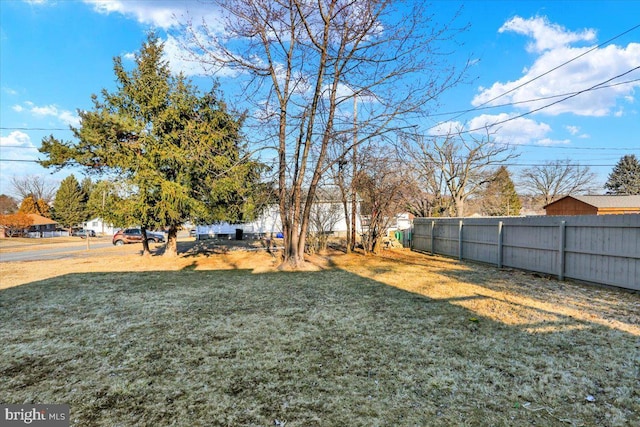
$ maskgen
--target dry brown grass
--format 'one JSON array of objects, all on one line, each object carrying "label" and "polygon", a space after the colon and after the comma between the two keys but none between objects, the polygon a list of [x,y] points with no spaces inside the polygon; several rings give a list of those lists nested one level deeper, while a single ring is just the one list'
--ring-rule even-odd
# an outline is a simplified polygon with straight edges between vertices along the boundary
[{"label": "dry brown grass", "polygon": [[276,273],[278,259],[263,251],[244,252],[215,247],[200,255],[190,251],[175,260],[137,256],[138,247],[110,248],[104,256],[47,262],[1,263],[0,329],[0,402],[69,403],[75,425],[208,425],[273,425],[300,426],[443,425],[630,426],[640,424],[640,294],[555,280],[399,250],[376,257],[333,253],[309,258],[312,272]]}]

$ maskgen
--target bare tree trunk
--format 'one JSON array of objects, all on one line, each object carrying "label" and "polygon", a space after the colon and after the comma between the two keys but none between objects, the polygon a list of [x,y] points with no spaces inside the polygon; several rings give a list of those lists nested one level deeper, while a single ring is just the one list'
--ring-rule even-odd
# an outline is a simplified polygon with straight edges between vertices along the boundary
[{"label": "bare tree trunk", "polygon": [[349,212],[347,196],[344,186],[343,180],[340,180],[339,186],[341,194],[341,199],[343,206],[344,212],[344,216],[346,227],[346,243],[345,247],[347,255],[353,251],[352,245],[351,222],[349,216]]},{"label": "bare tree trunk", "polygon": [[176,224],[172,224],[169,228],[167,235],[167,242],[165,246],[165,250],[164,255],[166,257],[175,257],[178,255],[177,244],[177,236],[178,228]]},{"label": "bare tree trunk", "polygon": [[455,195],[453,199],[454,201],[454,206],[455,212],[454,216],[459,217],[463,217],[464,215],[464,199],[461,197],[455,197]]},{"label": "bare tree trunk", "polygon": [[148,241],[147,238],[147,230],[145,226],[141,227],[142,241],[143,248],[142,253],[143,256],[150,256],[151,254]]}]

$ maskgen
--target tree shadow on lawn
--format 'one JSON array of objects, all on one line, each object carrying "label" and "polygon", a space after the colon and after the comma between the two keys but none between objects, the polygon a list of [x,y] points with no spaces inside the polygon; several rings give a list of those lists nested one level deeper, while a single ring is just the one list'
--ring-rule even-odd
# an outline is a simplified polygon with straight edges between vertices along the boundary
[{"label": "tree shadow on lawn", "polygon": [[458,303],[480,315],[510,324],[537,323],[555,321],[556,316],[570,316],[583,321],[601,324],[640,336],[640,293],[624,289],[588,284],[569,280],[563,281],[530,272],[506,268],[502,269],[489,265],[458,260],[451,258],[427,255],[414,252],[401,251],[394,254],[389,253],[381,268],[390,268],[389,274],[375,277],[383,282],[436,299],[465,296],[476,297]]},{"label": "tree shadow on lawn", "polygon": [[285,425],[290,426],[457,425],[633,425],[640,421],[638,398],[638,336],[560,314],[550,330],[532,332],[530,324],[508,324],[480,316],[458,303],[488,298],[471,295],[434,299],[339,269],[316,272],[253,275],[249,270],[71,274],[0,291],[0,338],[0,401],[11,403],[70,403],[72,425],[110,426],[193,425]]}]

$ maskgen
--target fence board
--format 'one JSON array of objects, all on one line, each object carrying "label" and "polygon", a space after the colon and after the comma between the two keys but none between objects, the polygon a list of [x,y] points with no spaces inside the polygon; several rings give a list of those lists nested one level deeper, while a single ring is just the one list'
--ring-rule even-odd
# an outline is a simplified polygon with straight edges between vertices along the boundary
[{"label": "fence board", "polygon": [[462,218],[462,240],[459,242],[460,218],[414,218],[412,245],[414,250],[429,252],[502,266],[556,275],[560,278],[570,278],[633,289],[640,291],[640,214],[624,215],[531,217]]}]

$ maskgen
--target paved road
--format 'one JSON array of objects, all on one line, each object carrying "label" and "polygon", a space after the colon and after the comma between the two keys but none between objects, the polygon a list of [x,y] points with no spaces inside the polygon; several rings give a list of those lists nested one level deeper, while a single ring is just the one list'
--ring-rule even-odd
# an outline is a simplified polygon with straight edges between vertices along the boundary
[{"label": "paved road", "polygon": [[20,251],[10,252],[10,249],[0,253],[0,262],[19,261],[46,260],[67,258],[81,256],[85,256],[93,251],[98,251],[102,248],[113,247],[111,241],[97,242],[94,241],[90,242],[90,250],[87,251],[86,241],[82,241],[77,244],[67,245],[66,244],[56,247],[58,245],[50,245],[34,246],[28,249],[21,249]]}]

